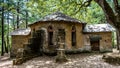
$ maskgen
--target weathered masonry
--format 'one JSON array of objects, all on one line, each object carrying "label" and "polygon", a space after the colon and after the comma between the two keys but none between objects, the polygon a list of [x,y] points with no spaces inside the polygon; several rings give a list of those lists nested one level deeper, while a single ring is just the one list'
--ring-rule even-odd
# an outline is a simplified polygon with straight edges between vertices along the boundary
[{"label": "weathered masonry", "polygon": [[107,51],[111,51],[112,49],[112,33],[113,27],[108,24],[100,24],[88,25],[85,23],[78,20],[74,18],[72,18],[60,12],[56,12],[56,13],[51,14],[45,17],[41,20],[29,25],[28,24],[29,28],[25,29],[18,29],[14,31],[11,33],[12,37],[12,43],[11,56],[16,56],[18,49],[21,48],[26,49],[30,51],[30,53],[38,54],[39,53],[54,53],[59,46],[58,43],[59,40],[57,39],[60,37],[62,38],[62,42],[65,43],[64,46],[64,47],[67,53],[68,52],[77,51],[81,52],[86,51],[102,51],[100,52]]}]

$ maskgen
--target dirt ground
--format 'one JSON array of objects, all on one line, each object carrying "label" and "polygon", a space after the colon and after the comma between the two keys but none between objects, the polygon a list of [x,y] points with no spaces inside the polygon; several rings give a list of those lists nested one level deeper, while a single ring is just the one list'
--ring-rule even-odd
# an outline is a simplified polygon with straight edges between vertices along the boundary
[{"label": "dirt ground", "polygon": [[0,57],[0,68],[120,68],[120,65],[114,65],[104,62],[103,58],[102,60],[102,55],[104,54],[96,53],[81,53],[83,54],[79,54],[67,55],[67,56],[69,60],[68,62],[62,63],[55,63],[55,56],[43,56],[34,58],[26,62],[21,65],[12,65],[12,59],[8,59],[10,58],[6,56],[4,57]]}]

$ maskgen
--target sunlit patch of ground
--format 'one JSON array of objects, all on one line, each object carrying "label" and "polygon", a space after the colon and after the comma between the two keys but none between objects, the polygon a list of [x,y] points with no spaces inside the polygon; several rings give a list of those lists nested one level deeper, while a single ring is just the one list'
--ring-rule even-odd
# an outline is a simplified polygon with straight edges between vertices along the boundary
[{"label": "sunlit patch of ground", "polygon": [[4,60],[6,61],[0,60],[0,68],[120,68],[120,65],[117,66],[109,64],[103,61],[105,60],[102,60],[102,54],[98,53],[83,53],[85,54],[81,54],[67,55],[67,56],[69,60],[68,62],[63,63],[59,64],[61,63],[55,63],[55,56],[43,56],[35,58],[34,58],[30,60],[25,63],[24,63],[21,65],[14,65],[13,67],[12,62],[12,60]]}]

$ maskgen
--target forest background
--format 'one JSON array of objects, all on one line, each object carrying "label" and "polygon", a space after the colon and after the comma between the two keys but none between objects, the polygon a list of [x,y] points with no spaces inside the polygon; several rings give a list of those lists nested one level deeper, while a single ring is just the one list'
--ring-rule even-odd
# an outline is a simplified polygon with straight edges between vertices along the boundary
[{"label": "forest background", "polygon": [[[41,19],[45,16],[49,14],[54,12],[59,11],[74,18],[78,19],[89,24],[93,24],[106,23],[106,18],[104,13],[102,9],[96,2],[92,1],[91,4],[90,4],[86,2],[88,0],[0,0],[0,51],[1,55],[2,55],[6,52],[10,52],[11,44],[11,39],[10,32],[14,31],[16,29],[27,28],[27,25],[35,22]],[[114,8],[113,1],[114,0],[107,0],[107,1],[113,9]],[[113,41],[113,46],[116,42]],[[4,52],[4,53],[1,53],[1,51]],[[113,37],[115,35],[114,33]],[[113,39],[114,41],[114,38]]]}]

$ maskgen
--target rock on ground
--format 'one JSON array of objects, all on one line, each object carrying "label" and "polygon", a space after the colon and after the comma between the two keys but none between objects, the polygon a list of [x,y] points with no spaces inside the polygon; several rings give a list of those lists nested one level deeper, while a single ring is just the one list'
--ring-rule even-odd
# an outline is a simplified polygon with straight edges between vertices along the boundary
[{"label": "rock on ground", "polygon": [[26,62],[21,65],[14,65],[13,67],[12,63],[12,60],[4,60],[6,61],[0,60],[0,68],[120,68],[120,66],[118,65],[112,65],[108,63],[104,62],[104,60],[102,58],[103,54],[97,53],[85,53],[83,54],[79,54],[67,55],[67,56],[69,60],[68,62],[62,63],[55,63],[55,56],[43,56],[34,58]]}]

